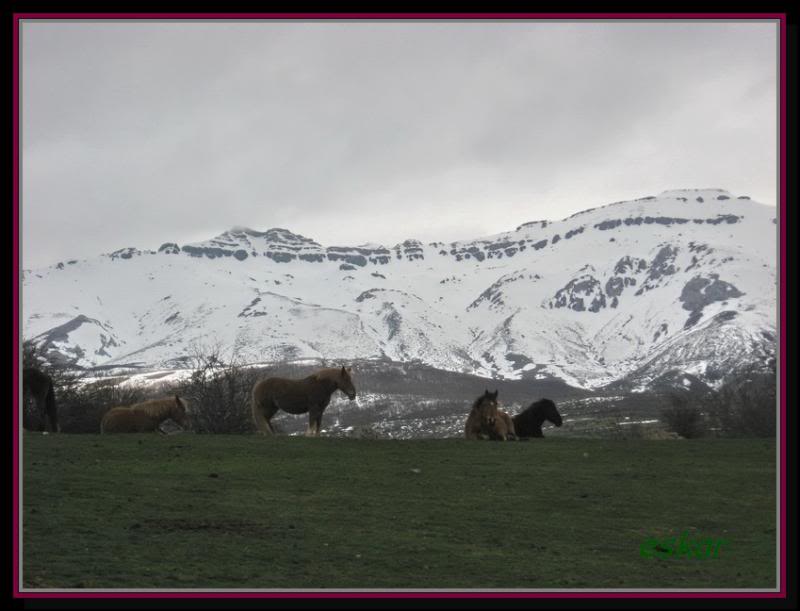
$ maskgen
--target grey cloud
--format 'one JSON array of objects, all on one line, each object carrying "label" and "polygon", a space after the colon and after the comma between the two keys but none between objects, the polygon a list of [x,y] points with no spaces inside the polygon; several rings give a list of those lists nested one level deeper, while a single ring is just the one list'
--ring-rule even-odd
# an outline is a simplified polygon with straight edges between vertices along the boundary
[{"label": "grey cloud", "polygon": [[23,261],[26,268],[124,246],[157,247],[162,241],[202,239],[236,224],[258,227],[286,226],[324,243],[398,242],[407,237],[448,240],[504,230],[534,218],[561,218],[590,205],[651,194],[665,188],[720,186],[775,204],[775,94],[776,30],[772,25],[737,23],[74,23],[24,23],[23,28]]}]

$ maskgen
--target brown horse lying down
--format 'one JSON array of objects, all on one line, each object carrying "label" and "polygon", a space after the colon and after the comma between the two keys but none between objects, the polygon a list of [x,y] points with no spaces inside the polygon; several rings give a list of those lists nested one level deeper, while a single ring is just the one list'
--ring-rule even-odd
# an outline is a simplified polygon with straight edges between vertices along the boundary
[{"label": "brown horse lying down", "polygon": [[488,388],[484,394],[478,397],[474,402],[465,424],[465,438],[470,440],[485,439],[490,439],[495,427],[498,416],[497,390],[493,393],[489,393]]},{"label": "brown horse lying down", "polygon": [[101,433],[139,433],[156,431],[161,423],[170,418],[180,425],[185,427],[188,403],[177,395],[173,398],[151,400],[128,407],[115,407],[108,411],[104,416],[101,422]]},{"label": "brown horse lying down", "polygon": [[507,413],[501,410],[498,410],[496,420],[495,418],[494,426],[490,431],[489,438],[495,440],[516,440],[517,438],[512,417]]},{"label": "brown horse lying down", "polygon": [[323,369],[303,379],[267,378],[256,383],[252,392],[252,415],[259,434],[275,434],[270,421],[279,409],[292,414],[309,413],[309,422],[305,436],[319,436],[322,415],[329,403],[332,394],[338,389],[346,394],[351,401],[355,399],[356,393],[351,376],[351,370],[344,367]]}]

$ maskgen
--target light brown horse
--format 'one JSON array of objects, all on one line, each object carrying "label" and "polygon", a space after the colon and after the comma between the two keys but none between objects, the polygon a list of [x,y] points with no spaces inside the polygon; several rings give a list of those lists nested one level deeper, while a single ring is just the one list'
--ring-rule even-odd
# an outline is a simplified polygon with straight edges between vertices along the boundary
[{"label": "light brown horse", "polygon": [[474,440],[481,439],[491,439],[498,417],[498,404],[497,400],[498,390],[490,394],[487,388],[484,394],[477,398],[472,407],[465,425],[465,435],[466,439]]},{"label": "light brown horse", "polygon": [[259,434],[275,434],[270,421],[279,409],[291,414],[309,413],[309,422],[305,436],[319,436],[322,415],[329,403],[332,394],[338,389],[346,394],[351,401],[356,398],[356,391],[351,378],[351,370],[343,366],[341,369],[335,368],[323,369],[305,378],[298,380],[272,377],[261,380],[255,384],[252,393],[252,415]]},{"label": "light brown horse", "polygon": [[490,438],[494,440],[516,440],[517,438],[513,420],[509,414],[502,410],[498,410],[493,429],[490,432]]},{"label": "light brown horse", "polygon": [[61,432],[58,422],[54,388],[51,377],[45,373],[35,368],[23,368],[23,396],[27,393],[33,396],[38,413],[38,422],[34,424],[23,417],[23,427],[30,430],[37,427],[39,431]]},{"label": "light brown horse", "polygon": [[108,411],[104,416],[101,422],[100,433],[139,433],[156,431],[161,423],[170,418],[180,425],[185,426],[187,419],[186,413],[188,408],[188,402],[175,394],[175,398],[158,399],[152,400],[126,407],[115,407]]}]

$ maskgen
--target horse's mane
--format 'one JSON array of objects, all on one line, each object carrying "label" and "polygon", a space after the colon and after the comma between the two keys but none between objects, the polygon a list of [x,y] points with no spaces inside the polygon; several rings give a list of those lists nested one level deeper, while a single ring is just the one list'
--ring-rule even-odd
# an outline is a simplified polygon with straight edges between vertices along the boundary
[{"label": "horse's mane", "polygon": [[[165,399],[155,399],[143,402],[132,406],[131,409],[135,409],[140,411],[152,418],[162,419],[168,417],[172,412],[175,406],[175,396]],[[180,399],[182,405],[186,410],[186,405],[185,401]]]},{"label": "horse's mane", "polygon": [[351,372],[344,368],[334,367],[332,368],[324,368],[305,378],[305,381],[310,383],[321,382],[326,383],[327,386],[332,384],[333,388],[337,388],[342,389],[345,393],[348,385],[352,386]]},{"label": "horse's mane", "polygon": [[471,411],[474,411],[479,409],[484,401],[485,400],[491,400],[485,395],[480,395],[474,402],[472,406]]},{"label": "horse's mane", "polygon": [[339,379],[341,375],[341,368],[324,368],[310,375],[305,379],[312,380],[331,380],[335,381]]},{"label": "horse's mane", "polygon": [[543,424],[545,420],[549,420],[550,416],[560,416],[554,402],[549,399],[540,399],[533,403],[520,413],[513,417],[514,424],[517,428],[526,429],[529,427],[539,427]]},{"label": "horse's mane", "polygon": [[545,412],[551,410],[557,410],[554,402],[550,399],[544,398],[533,403],[514,418],[519,422],[542,424],[546,418]]}]

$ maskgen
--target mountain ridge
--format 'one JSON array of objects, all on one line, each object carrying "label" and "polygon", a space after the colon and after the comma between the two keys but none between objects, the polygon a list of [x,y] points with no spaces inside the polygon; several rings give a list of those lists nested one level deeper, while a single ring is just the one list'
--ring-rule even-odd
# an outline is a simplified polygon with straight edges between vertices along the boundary
[{"label": "mountain ridge", "polygon": [[194,345],[215,342],[237,347],[249,361],[277,360],[301,357],[416,359],[439,368],[516,380],[526,375],[551,375],[577,387],[594,388],[629,378],[636,389],[676,368],[716,386],[737,369],[774,360],[776,328],[775,209],[720,189],[682,189],[583,210],[559,221],[531,221],[505,232],[468,240],[423,243],[410,238],[395,245],[329,246],[281,227],[260,231],[237,225],[206,241],[183,244],[168,241],[155,251],[128,247],[90,259],[23,272],[24,332],[53,356],[84,366],[108,365],[136,358],[143,364],[162,367],[183,362]]}]

